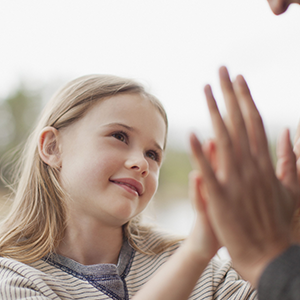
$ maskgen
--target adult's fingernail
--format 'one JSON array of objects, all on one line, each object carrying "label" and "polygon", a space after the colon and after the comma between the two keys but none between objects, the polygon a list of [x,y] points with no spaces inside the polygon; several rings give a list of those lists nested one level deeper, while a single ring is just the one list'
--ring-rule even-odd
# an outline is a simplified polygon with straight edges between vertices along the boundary
[{"label": "adult's fingernail", "polygon": [[211,86],[207,84],[204,88],[204,91],[205,95],[211,97],[213,95],[212,92]]},{"label": "adult's fingernail", "polygon": [[244,85],[245,84],[245,80],[243,76],[242,75],[238,75],[236,78],[236,82],[240,85]]},{"label": "adult's fingernail", "polygon": [[229,73],[226,67],[225,66],[221,66],[223,67],[220,67],[219,72],[220,77],[225,79],[229,78]]}]

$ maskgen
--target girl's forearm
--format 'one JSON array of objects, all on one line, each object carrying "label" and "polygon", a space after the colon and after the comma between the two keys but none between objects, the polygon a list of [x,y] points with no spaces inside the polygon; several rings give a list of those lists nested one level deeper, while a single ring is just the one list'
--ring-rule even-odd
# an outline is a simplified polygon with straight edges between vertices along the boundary
[{"label": "girl's forearm", "polygon": [[188,298],[197,282],[207,265],[209,261],[207,258],[200,258],[198,254],[192,252],[189,244],[186,240],[183,244],[155,274],[148,282],[133,298],[133,300],[178,300],[184,300]]}]

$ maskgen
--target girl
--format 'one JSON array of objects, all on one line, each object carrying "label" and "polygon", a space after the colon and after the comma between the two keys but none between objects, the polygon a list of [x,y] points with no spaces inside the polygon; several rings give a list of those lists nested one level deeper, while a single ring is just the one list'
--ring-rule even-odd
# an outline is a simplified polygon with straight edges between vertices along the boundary
[{"label": "girl", "polygon": [[[25,148],[22,159],[14,202],[10,213],[1,225],[0,242],[0,299],[137,299],[187,299],[191,293],[190,299],[254,299],[255,295],[249,284],[243,281],[231,267],[230,262],[223,264],[212,258],[218,249],[218,244],[209,226],[201,200],[201,194],[198,188],[199,174],[191,177],[191,197],[197,209],[197,217],[194,228],[181,247],[179,239],[171,238],[140,224],[140,214],[148,204],[157,189],[159,172],[165,149],[168,125],[166,114],[160,102],[139,84],[131,80],[112,76],[90,75],[71,81],[54,96],[45,108],[36,127]],[[149,279],[158,269],[157,274],[146,284]]]}]

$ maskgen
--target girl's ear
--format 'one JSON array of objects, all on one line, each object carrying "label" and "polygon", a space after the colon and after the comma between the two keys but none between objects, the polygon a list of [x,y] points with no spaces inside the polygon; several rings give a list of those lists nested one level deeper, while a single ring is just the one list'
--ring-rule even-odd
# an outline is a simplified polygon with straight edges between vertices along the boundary
[{"label": "girl's ear", "polygon": [[53,127],[48,126],[44,128],[41,132],[39,136],[38,144],[38,148],[39,154],[42,160],[48,165],[55,168],[60,168],[61,166],[61,157],[59,139],[59,134],[58,130]]}]

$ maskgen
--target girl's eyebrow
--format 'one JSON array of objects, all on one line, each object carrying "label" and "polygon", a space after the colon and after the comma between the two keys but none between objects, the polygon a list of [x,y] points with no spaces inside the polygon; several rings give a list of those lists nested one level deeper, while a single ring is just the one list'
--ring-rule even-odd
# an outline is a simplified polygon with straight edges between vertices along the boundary
[{"label": "girl's eyebrow", "polygon": [[105,125],[106,127],[115,126],[120,126],[125,128],[130,131],[135,131],[135,130],[134,128],[124,124],[120,123],[109,123]]},{"label": "girl's eyebrow", "polygon": [[[124,124],[120,123],[109,123],[105,125],[105,127],[116,126],[120,126],[125,128],[130,131],[137,131],[134,128]],[[156,142],[154,144],[157,149],[163,152],[163,148]]]}]

